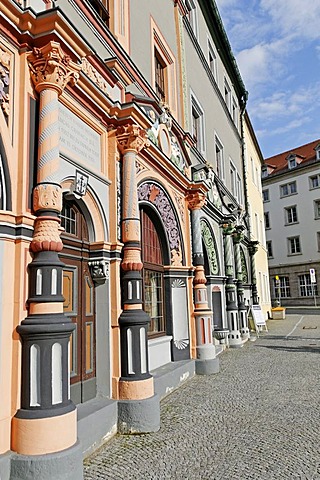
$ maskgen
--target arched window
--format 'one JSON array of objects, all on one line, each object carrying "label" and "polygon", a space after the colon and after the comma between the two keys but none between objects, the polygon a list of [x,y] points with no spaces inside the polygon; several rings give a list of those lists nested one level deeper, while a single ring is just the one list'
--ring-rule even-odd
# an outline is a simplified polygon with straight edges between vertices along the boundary
[{"label": "arched window", "polygon": [[150,216],[143,210],[141,210],[142,253],[143,269],[143,294],[144,310],[149,314],[151,321],[148,332],[148,336],[156,336],[165,334],[164,298],[163,277],[163,251],[161,243],[161,239],[157,231],[155,224]]}]

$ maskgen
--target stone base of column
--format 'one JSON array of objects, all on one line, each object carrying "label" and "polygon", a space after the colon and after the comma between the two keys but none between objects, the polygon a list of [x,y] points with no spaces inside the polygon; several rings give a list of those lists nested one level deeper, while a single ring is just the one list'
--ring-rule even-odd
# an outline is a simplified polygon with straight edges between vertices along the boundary
[{"label": "stone base of column", "polygon": [[215,374],[219,373],[219,359],[217,356],[216,358],[205,360],[196,360],[195,365],[195,370],[197,375],[208,375]]},{"label": "stone base of column", "polygon": [[248,327],[244,328],[241,328],[240,331],[241,335],[243,340],[248,340],[250,337],[250,332]]},{"label": "stone base of column", "polygon": [[149,433],[158,431],[160,428],[160,396],[156,394],[151,397],[146,399],[132,400],[118,400],[118,432],[121,434],[130,434]]},{"label": "stone base of column", "polygon": [[11,458],[11,471],[10,480],[83,480],[83,464],[82,453],[79,442],[72,447],[67,449],[53,454],[39,455],[34,456],[13,454]]},{"label": "stone base of column", "polygon": [[228,335],[228,341],[230,348],[239,348],[243,347],[243,340],[242,338],[239,330],[231,330]]},{"label": "stone base of column", "polygon": [[11,459],[11,455],[9,452],[7,453],[0,455],[0,479],[3,480],[10,480],[10,469]]}]

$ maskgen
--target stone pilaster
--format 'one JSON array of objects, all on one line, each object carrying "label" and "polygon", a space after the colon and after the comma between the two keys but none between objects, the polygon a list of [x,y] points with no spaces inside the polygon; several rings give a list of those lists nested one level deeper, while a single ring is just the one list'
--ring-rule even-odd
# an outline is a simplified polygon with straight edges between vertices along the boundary
[{"label": "stone pilaster", "polygon": [[204,260],[201,233],[200,219],[201,213],[201,208],[205,205],[206,199],[204,194],[199,191],[193,191],[188,194],[187,198],[188,206],[191,211],[192,241],[193,245],[193,264],[195,268],[195,273],[193,282],[194,288],[194,313],[196,328],[196,350],[197,354],[196,367],[197,374],[207,374],[218,373],[219,369],[219,359],[217,358],[212,336],[213,326],[212,312],[208,305],[207,290],[206,285],[207,281],[204,271]]},{"label": "stone pilaster", "polygon": [[[21,406],[13,419],[12,430],[12,449],[25,457],[16,459],[16,468],[28,469],[28,456],[37,456],[40,475],[43,467],[47,480],[56,478],[56,469],[52,467],[57,462],[61,471],[62,455],[66,461],[64,478],[73,480],[82,478],[81,454],[77,445],[77,424],[76,407],[70,399],[69,349],[70,335],[74,328],[73,322],[63,314],[62,278],[64,265],[60,260],[58,254],[63,247],[60,237],[60,214],[62,206],[62,194],[61,187],[57,182],[57,174],[59,167],[59,145],[58,100],[68,82],[74,85],[79,75],[80,66],[73,63],[69,57],[65,55],[58,43],[52,41],[42,48],[34,50],[28,57],[31,76],[35,89],[40,95],[37,183],[33,193],[33,209],[36,216],[33,237],[30,248],[34,258],[28,267],[29,277],[28,316],[17,329],[21,339],[22,347]],[[77,465],[70,469],[67,464],[68,462]],[[60,454],[67,449],[69,454]],[[48,470],[47,460],[51,465]]]},{"label": "stone pilaster", "polygon": [[252,304],[255,305],[259,304],[257,285],[256,273],[255,260],[254,256],[258,250],[258,246],[259,242],[257,241],[251,241],[248,248],[250,257],[251,277],[251,288],[252,300]]},{"label": "stone pilaster", "polygon": [[233,235],[233,236],[235,263],[237,283],[237,292],[238,312],[239,326],[241,335],[243,339],[248,339],[250,335],[249,332],[247,316],[247,310],[245,305],[244,294],[242,268],[240,248],[240,244],[244,236],[243,232],[244,226],[237,226]]},{"label": "stone pilaster", "polygon": [[235,225],[229,221],[222,225],[224,238],[224,250],[225,272],[227,278],[226,283],[226,306],[229,330],[229,343],[230,347],[242,347],[242,341],[239,329],[237,294],[236,285],[234,276],[233,257],[233,246],[232,235],[235,231]]},{"label": "stone pilaster", "polygon": [[142,307],[142,279],[141,272],[143,265],[141,259],[141,245],[140,222],[136,174],[136,156],[146,144],[146,132],[133,124],[117,128],[117,135],[118,147],[122,155],[122,223],[123,259],[121,264],[122,272],[122,302],[123,310],[119,318],[121,350],[121,376],[119,383],[118,429],[122,433],[132,433],[156,431],[160,426],[160,411],[159,398],[154,393],[154,383],[153,378],[149,372],[147,333],[149,317]]}]

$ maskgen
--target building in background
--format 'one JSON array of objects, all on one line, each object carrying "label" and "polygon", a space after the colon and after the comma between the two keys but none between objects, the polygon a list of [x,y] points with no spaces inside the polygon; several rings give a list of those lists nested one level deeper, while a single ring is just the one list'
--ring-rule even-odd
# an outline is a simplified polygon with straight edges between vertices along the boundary
[{"label": "building in background", "polygon": [[250,220],[250,224],[251,242],[249,251],[255,256],[255,261],[250,264],[256,269],[252,274],[255,279],[253,283],[256,287],[253,292],[257,297],[255,303],[260,305],[266,320],[271,311],[268,265],[268,257],[266,247],[265,226],[263,204],[261,199],[262,195],[261,170],[263,163],[263,156],[256,138],[247,110],[244,116],[244,152],[246,168],[246,179],[247,197],[247,210]]},{"label": "building in background", "polygon": [[259,285],[254,265],[256,241],[252,239],[247,207],[249,203],[243,133],[246,92],[214,1],[166,1],[150,0],[57,0],[1,1],[0,50],[0,306],[0,382],[2,395],[0,403],[0,473],[2,480],[48,479],[82,480],[82,458],[115,433],[140,433],[156,431],[160,425],[160,399],[195,374],[213,374],[219,372],[219,356],[226,342],[232,347],[241,347],[248,338],[247,306],[258,301]]},{"label": "building in background", "polygon": [[312,305],[319,304],[318,290],[320,261],[319,255],[320,243],[320,139],[266,159],[263,167],[262,174],[264,209],[271,293],[273,301],[280,301],[283,306]]}]

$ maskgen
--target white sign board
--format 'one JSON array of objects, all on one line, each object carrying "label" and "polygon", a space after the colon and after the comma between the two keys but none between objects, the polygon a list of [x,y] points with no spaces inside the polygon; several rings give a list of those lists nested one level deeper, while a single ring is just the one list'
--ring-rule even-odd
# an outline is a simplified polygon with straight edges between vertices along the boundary
[{"label": "white sign board", "polygon": [[260,305],[252,305],[249,310],[248,315],[252,314],[251,315],[254,322],[256,332],[261,331],[263,326],[264,328],[265,326],[265,330],[268,331],[265,318]]},{"label": "white sign board", "polygon": [[315,269],[311,268],[310,271],[310,279],[311,283],[316,283],[316,280]]}]

